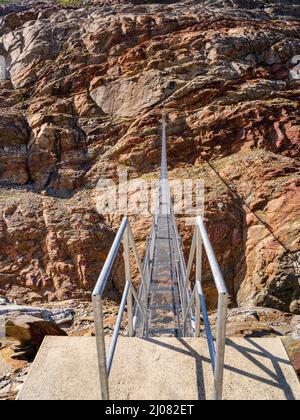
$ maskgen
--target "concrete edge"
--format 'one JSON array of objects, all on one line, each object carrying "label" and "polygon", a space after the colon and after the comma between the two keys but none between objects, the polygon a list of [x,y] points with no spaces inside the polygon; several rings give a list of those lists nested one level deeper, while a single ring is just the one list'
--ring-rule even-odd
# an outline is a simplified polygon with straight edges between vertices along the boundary
[{"label": "concrete edge", "polygon": [[16,400],[19,400],[19,396],[21,395],[22,391],[26,384],[29,379],[29,377],[31,373],[35,368],[35,366],[37,362],[38,356],[40,352],[47,344],[47,342],[50,336],[45,336],[43,341],[32,363],[24,381],[16,397]]}]

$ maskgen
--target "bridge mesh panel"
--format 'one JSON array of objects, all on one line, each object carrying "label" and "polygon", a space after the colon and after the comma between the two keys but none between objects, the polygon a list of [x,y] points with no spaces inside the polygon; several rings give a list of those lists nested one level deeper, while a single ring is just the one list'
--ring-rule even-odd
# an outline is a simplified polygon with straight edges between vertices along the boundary
[{"label": "bridge mesh panel", "polygon": [[156,336],[164,335],[177,336],[181,335],[180,320],[180,303],[178,287],[174,264],[174,256],[172,238],[172,231],[170,223],[170,217],[166,215],[162,215],[158,217],[154,256],[153,270],[149,293],[149,336]]},{"label": "bridge mesh panel", "polygon": [[[152,272],[150,276],[148,296],[145,297],[143,287],[141,295],[144,300],[148,309],[148,336],[183,336],[182,313],[178,281],[184,282],[185,279],[178,279],[176,268],[176,253],[172,236],[175,230],[172,224],[172,218],[170,214],[172,203],[170,199],[170,192],[167,171],[167,157],[166,146],[167,142],[166,133],[166,123],[164,118],[162,137],[162,152],[161,173],[159,195],[159,211],[154,238],[154,250]],[[145,327],[141,312],[137,307],[136,314],[136,334],[142,337],[145,333]],[[189,328],[184,334],[190,334]],[[188,324],[191,321],[189,317]]]}]

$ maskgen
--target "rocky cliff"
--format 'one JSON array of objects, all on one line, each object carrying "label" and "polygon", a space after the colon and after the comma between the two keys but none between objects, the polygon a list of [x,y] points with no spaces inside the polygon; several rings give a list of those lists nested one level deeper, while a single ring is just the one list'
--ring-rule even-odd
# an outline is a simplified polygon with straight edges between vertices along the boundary
[{"label": "rocky cliff", "polygon": [[[265,306],[300,314],[299,262],[300,258],[300,162],[299,81],[295,76],[293,58],[300,54],[300,6],[298,1],[223,0],[217,1],[84,1],[81,7],[62,7],[53,2],[21,2],[15,5],[3,5],[0,10],[0,53],[6,61],[6,78],[0,85],[0,292],[20,301],[49,301],[88,296],[105,259],[119,220],[106,220],[97,213],[95,206],[95,189],[98,179],[105,177],[117,178],[119,167],[127,168],[132,178],[157,176],[159,165],[159,127],[162,108],[168,109],[170,176],[174,178],[204,178],[206,201],[205,205],[208,227],[231,294],[232,304],[243,306]],[[150,223],[138,218],[135,224],[135,236],[143,243]],[[191,229],[181,221],[181,230],[188,250]],[[112,286],[122,289],[121,272],[116,268]],[[211,279],[208,273],[205,279],[205,289],[212,290]],[[215,296],[210,292],[212,305]]]}]

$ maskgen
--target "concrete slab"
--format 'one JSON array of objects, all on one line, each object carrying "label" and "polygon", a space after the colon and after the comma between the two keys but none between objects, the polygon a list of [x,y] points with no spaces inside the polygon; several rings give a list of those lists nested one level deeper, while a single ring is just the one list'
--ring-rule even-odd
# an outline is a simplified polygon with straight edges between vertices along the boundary
[{"label": "concrete slab", "polygon": [[[165,338],[141,339],[120,337],[118,344],[110,379],[110,397],[114,400],[171,400],[199,400],[212,399],[213,391],[213,379],[206,339],[187,339]],[[91,400],[100,398],[100,390],[97,374],[95,339],[86,337],[47,337],[44,342],[33,364],[30,372],[18,397],[19,400]],[[226,362],[224,386],[224,400],[300,400],[300,385],[281,340],[277,338],[266,339],[236,339],[228,340],[226,351]]]},{"label": "concrete slab", "polygon": [[88,337],[64,337],[64,341],[59,339],[63,337],[49,337],[45,338],[41,347],[33,363],[17,399],[22,400],[94,400],[100,398],[100,387],[98,378],[95,339]]}]

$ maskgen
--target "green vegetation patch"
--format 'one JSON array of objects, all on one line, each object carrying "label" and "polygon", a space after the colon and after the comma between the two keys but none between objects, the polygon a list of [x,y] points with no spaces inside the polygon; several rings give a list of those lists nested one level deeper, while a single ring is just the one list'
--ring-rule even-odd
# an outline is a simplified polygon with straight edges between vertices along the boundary
[{"label": "green vegetation patch", "polygon": [[82,0],[57,0],[57,3],[62,6],[66,6],[79,7],[81,6]]}]

